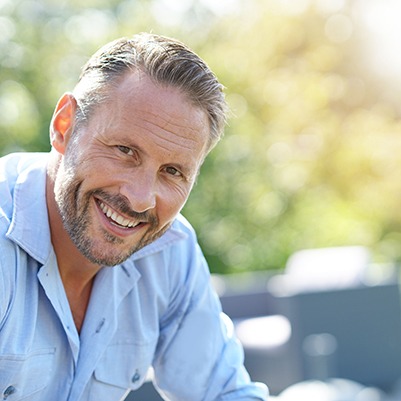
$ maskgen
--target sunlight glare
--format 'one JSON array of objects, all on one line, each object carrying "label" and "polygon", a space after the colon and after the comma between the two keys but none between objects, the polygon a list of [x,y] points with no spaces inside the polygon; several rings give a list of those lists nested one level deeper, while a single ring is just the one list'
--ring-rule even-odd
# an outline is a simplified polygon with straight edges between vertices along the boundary
[{"label": "sunlight glare", "polygon": [[401,2],[394,0],[388,0],[384,2],[380,0],[360,1],[354,5],[355,16],[359,16],[366,31],[366,37],[365,39],[367,56],[369,57],[369,62],[374,73],[380,77],[394,80],[401,81],[401,44],[400,40],[401,34]]}]

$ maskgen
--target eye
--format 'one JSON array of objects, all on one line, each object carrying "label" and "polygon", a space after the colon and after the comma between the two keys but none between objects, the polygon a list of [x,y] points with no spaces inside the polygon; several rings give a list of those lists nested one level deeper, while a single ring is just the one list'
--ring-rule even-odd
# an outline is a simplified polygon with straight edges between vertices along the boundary
[{"label": "eye", "polygon": [[117,146],[118,150],[127,155],[132,156],[134,155],[134,153],[132,149],[128,147],[121,145],[119,145]]},{"label": "eye", "polygon": [[165,171],[170,175],[177,177],[181,177],[182,175],[182,173],[176,168],[172,166],[169,166],[165,168]]}]

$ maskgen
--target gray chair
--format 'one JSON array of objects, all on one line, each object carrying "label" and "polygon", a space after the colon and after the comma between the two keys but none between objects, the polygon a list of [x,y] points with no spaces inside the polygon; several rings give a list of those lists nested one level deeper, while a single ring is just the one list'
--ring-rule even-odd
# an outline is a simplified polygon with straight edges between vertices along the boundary
[{"label": "gray chair", "polygon": [[294,366],[296,366],[299,373],[298,381],[314,379],[313,374],[314,370],[313,364],[318,362],[305,347],[305,341],[316,335],[328,334],[335,339],[336,344],[330,357],[331,375],[356,381],[367,386],[376,386],[388,392],[401,377],[401,319],[400,296],[398,281],[376,285],[362,285],[346,288],[317,291],[293,292],[285,293],[282,289],[276,293],[276,302],[277,312],[288,318],[291,323],[292,335],[289,344]]}]

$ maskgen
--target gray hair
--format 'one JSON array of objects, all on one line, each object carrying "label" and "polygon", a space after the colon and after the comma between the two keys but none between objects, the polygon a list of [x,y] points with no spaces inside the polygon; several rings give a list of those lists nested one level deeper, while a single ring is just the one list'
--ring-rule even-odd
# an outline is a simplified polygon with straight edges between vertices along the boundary
[{"label": "gray hair", "polygon": [[228,109],[223,92],[223,87],[208,66],[201,58],[185,45],[177,40],[163,36],[146,33],[141,33],[129,38],[121,38],[107,44],[98,50],[89,60],[83,68],[79,81],[74,90],[74,94],[78,103],[77,124],[87,121],[94,107],[107,100],[107,96],[110,88],[118,83],[120,78],[128,71],[139,70],[145,73],[157,83],[176,87],[182,91],[194,105],[199,107],[207,113],[210,129],[209,151],[219,140],[223,134]]}]

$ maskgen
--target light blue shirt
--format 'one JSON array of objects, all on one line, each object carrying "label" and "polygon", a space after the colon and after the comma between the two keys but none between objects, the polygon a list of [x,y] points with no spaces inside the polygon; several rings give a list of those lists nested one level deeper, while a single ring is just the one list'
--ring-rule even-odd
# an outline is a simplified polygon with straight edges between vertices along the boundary
[{"label": "light blue shirt", "polygon": [[97,274],[83,327],[79,336],[75,326],[57,266],[57,261],[51,244],[45,196],[46,154],[13,154],[0,159],[0,399],[11,401],[21,400],[38,401],[120,401],[132,390],[138,389],[145,380],[149,367],[153,367],[155,385],[168,400],[190,401],[211,400],[266,400],[268,391],[264,385],[251,382],[243,366],[243,350],[234,336],[231,322],[221,311],[220,303],[210,284],[209,272],[192,228],[183,217],[179,216],[168,231],[159,239],[142,249],[121,265],[103,269]]}]

